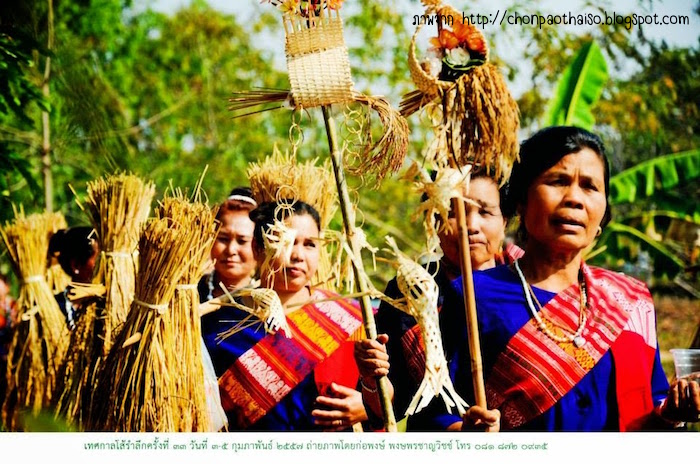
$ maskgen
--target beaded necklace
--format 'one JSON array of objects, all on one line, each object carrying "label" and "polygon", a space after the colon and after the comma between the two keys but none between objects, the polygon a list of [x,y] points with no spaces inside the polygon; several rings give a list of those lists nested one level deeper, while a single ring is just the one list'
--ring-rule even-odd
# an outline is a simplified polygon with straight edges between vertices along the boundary
[{"label": "beaded necklace", "polygon": [[[552,332],[547,325],[544,318],[540,314],[542,307],[539,301],[536,297],[532,288],[525,278],[517,259],[513,264],[521,281],[528,308],[532,314],[540,330],[548,337],[554,341],[560,343],[572,343],[578,348],[582,348],[586,341],[582,334],[586,324],[586,310],[588,307],[588,300],[585,279],[580,273],[579,278],[580,301],[579,326],[575,332],[571,332],[568,328],[562,327],[547,319],[552,325],[556,325],[566,332],[563,337]],[[536,309],[533,300],[536,304],[538,309]]]}]

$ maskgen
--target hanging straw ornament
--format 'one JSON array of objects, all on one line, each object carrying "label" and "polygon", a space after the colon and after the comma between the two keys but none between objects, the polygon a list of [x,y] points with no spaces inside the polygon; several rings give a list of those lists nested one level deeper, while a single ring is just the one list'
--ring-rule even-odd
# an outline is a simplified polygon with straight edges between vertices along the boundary
[{"label": "hanging straw ornament", "polygon": [[163,346],[166,356],[171,359],[172,378],[176,394],[168,403],[173,409],[173,416],[175,420],[172,431],[184,432],[211,431],[205,386],[202,337],[199,310],[199,295],[197,284],[203,275],[210,257],[210,252],[217,234],[216,212],[202,202],[201,179],[190,202],[180,190],[173,190],[171,195],[164,198],[156,209],[156,217],[169,218],[175,223],[187,225],[192,238],[193,246],[189,249],[183,273],[176,287],[169,311],[164,316],[163,330],[169,330],[173,332],[170,338],[175,341],[175,345]]},{"label": "hanging straw ornament", "polygon": [[425,349],[425,368],[424,377],[406,412],[406,416],[418,412],[430,403],[433,398],[440,395],[448,408],[456,408],[460,416],[464,414],[468,405],[457,393],[452,383],[444,353],[439,323],[438,306],[439,289],[433,277],[426,269],[404,255],[399,249],[392,237],[385,238],[396,258],[397,286],[406,301],[394,300],[384,297],[391,305],[414,317],[420,329],[421,336]]},{"label": "hanging straw ornament", "polygon": [[46,279],[49,232],[55,218],[51,213],[25,215],[24,210],[14,211],[15,219],[0,228],[0,233],[7,249],[13,268],[21,283],[17,302],[18,320],[9,350],[7,368],[7,391],[2,410],[2,422],[7,430],[16,431],[22,429],[20,415],[23,409],[28,409],[35,415],[51,404],[57,372],[66,351],[68,332],[66,322]]},{"label": "hanging straw ornament", "polygon": [[[508,179],[512,166],[518,156],[519,110],[498,68],[489,62],[489,50],[482,33],[475,25],[463,22],[463,15],[452,7],[437,1],[424,1],[427,16],[435,15],[440,33],[432,40],[434,56],[419,62],[416,50],[416,42],[423,23],[418,24],[410,45],[408,61],[411,77],[418,89],[405,95],[400,104],[401,114],[407,117],[424,108],[428,109],[434,126],[435,142],[429,147],[426,157],[429,161],[437,161],[443,165],[449,164],[449,157],[454,157],[456,166],[476,165],[492,171],[497,182],[503,183]],[[444,23],[451,25],[452,29],[448,29]]]},{"label": "hanging straw ornament", "polygon": [[[226,289],[223,289],[229,301],[220,304],[222,306],[231,306],[246,312],[259,321],[263,323],[265,331],[270,334],[274,334],[281,330],[284,334],[286,338],[292,338],[292,333],[287,322],[285,311],[278,294],[274,289],[263,287],[259,288],[248,288],[236,289],[232,294]],[[217,335],[217,343],[237,333],[252,324],[249,318],[245,318],[236,325]],[[239,299],[243,303],[238,303]]]},{"label": "hanging straw ornament", "polygon": [[451,208],[451,204],[454,199],[460,199],[466,202],[473,202],[464,196],[464,192],[468,191],[471,171],[471,165],[467,165],[460,170],[446,167],[436,170],[434,181],[425,169],[414,162],[406,171],[401,178],[413,181],[414,190],[418,193],[421,198],[425,197],[412,217],[413,221],[422,219],[427,239],[427,256],[435,256],[440,254],[440,240],[438,234],[450,230],[449,215]]},{"label": "hanging straw ornament", "polygon": [[125,321],[134,295],[134,279],[137,263],[136,255],[140,229],[148,217],[152,200],[155,193],[155,183],[147,182],[132,174],[117,173],[89,182],[87,188],[86,206],[79,205],[90,217],[95,228],[100,245],[100,249],[95,268],[93,282],[104,285],[106,290],[104,311],[103,354],[107,354],[111,347],[113,337]]},{"label": "hanging straw ornament", "polygon": [[[55,295],[63,292],[70,283],[72,279],[71,275],[66,274],[59,263],[57,254],[52,254],[48,257],[47,282],[52,292]],[[60,230],[68,228],[64,215],[60,212],[54,212],[52,213],[45,213],[50,216],[49,243],[51,239],[51,236]]]},{"label": "hanging straw ornament", "polygon": [[173,351],[178,344],[176,337],[183,336],[167,326],[173,322],[168,313],[177,285],[186,269],[190,267],[192,259],[189,251],[201,245],[196,241],[200,238],[191,225],[165,217],[148,221],[141,234],[138,245],[139,253],[139,264],[133,301],[124,326],[115,337],[113,347],[106,359],[94,392],[89,426],[90,430],[126,432],[173,432],[177,430],[181,419],[177,416],[173,403],[179,401],[176,378],[177,370],[172,363],[183,361],[173,359]]},{"label": "hanging straw ornament", "polygon": [[[291,90],[275,90],[259,89],[251,91],[236,92],[230,100],[230,110],[237,111],[268,104],[276,104],[259,111],[288,107],[297,110],[334,105],[347,106],[356,103],[367,111],[357,122],[362,126],[360,145],[346,148],[347,159],[353,163],[349,170],[355,174],[376,177],[376,188],[385,176],[400,169],[407,151],[409,131],[407,122],[390,104],[385,98],[365,95],[354,90],[349,59],[343,33],[343,24],[339,11],[342,1],[334,0],[322,0],[303,2],[286,0],[270,2],[283,11],[283,24],[285,31],[285,52]],[[370,116],[375,112],[382,128],[381,137],[377,140],[373,139]]]}]

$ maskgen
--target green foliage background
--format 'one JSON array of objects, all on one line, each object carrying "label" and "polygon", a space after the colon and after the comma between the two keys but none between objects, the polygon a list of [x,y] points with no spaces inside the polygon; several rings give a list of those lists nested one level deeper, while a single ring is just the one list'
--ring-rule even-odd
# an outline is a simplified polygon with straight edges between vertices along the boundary
[{"label": "green foliage background", "polygon": [[[234,186],[247,184],[245,173],[248,163],[270,154],[275,143],[288,147],[291,112],[281,109],[234,120],[226,105],[232,91],[257,88],[289,88],[283,61],[283,31],[279,14],[272,6],[249,0],[252,20],[216,11],[200,0],[170,15],[151,11],[130,0],[7,0],[0,7],[0,222],[12,217],[11,204],[23,204],[27,210],[43,210],[47,194],[73,225],[87,222],[75,204],[72,188],[81,195],[88,180],[120,169],[154,180],[160,197],[169,183],[185,188],[192,187],[206,165],[210,166],[203,186],[212,203],[222,200]],[[698,46],[678,49],[647,38],[641,30],[602,25],[586,31],[552,27],[486,29],[492,55],[511,83],[529,73],[530,86],[518,96],[524,137],[545,125],[545,108],[554,95],[555,84],[580,49],[595,40],[599,47],[595,59],[608,65],[609,78],[601,83],[593,111],[593,130],[601,134],[609,148],[614,174],[657,157],[698,149],[698,104],[700,63]],[[397,106],[402,94],[413,89],[406,64],[407,48],[414,30],[411,16],[422,12],[419,0],[399,4],[380,0],[347,0],[342,11],[356,89],[369,94],[383,93]],[[424,240],[421,225],[411,219],[419,200],[406,183],[393,176],[378,186],[363,185],[360,179],[349,179],[357,192],[362,226],[372,245],[381,246],[385,235],[392,234],[407,251],[416,254]],[[697,181],[676,183],[671,189],[656,189],[643,200],[618,206],[618,217],[633,218],[651,210],[685,212],[679,216],[661,215],[624,224],[647,233],[651,227],[688,269],[698,264],[692,241],[674,232],[681,222],[697,226]],[[328,150],[320,112],[312,110],[304,115],[301,157],[326,157]],[[612,267],[635,261],[641,248],[637,242],[612,244],[598,258]],[[419,117],[411,117],[411,157],[419,160],[428,135]],[[41,150],[43,136],[42,111],[49,111],[50,161],[42,173]],[[684,270],[659,258],[659,283],[668,282]],[[512,1],[512,9],[538,14],[539,6]],[[380,285],[392,275],[392,269],[378,269],[374,276]],[[517,59],[503,57],[500,50],[520,49]],[[453,5],[467,12],[479,10],[464,1]],[[611,6],[607,1],[586,4],[597,11]],[[46,172],[53,178],[53,189],[44,192]],[[683,276],[697,287],[697,273]],[[689,12],[693,25],[699,15]],[[640,7],[655,3],[640,0]],[[43,82],[49,91],[42,96]]]}]

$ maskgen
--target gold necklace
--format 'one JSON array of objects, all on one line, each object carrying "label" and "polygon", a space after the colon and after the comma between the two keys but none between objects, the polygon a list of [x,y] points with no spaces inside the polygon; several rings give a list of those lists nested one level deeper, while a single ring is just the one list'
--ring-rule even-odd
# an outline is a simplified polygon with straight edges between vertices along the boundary
[{"label": "gold necklace", "polygon": [[[541,314],[542,307],[539,301],[536,297],[532,288],[525,278],[519,265],[518,260],[515,260],[514,266],[521,281],[528,308],[533,316],[539,329],[548,337],[558,343],[573,343],[578,349],[585,345],[586,341],[582,334],[586,324],[586,310],[588,303],[587,292],[584,278],[579,277],[580,301],[579,326],[575,332],[571,332],[569,329],[562,327],[547,319],[550,324],[558,326],[566,332],[564,336],[557,335],[550,330]],[[539,312],[535,307],[533,300],[536,302]]]}]

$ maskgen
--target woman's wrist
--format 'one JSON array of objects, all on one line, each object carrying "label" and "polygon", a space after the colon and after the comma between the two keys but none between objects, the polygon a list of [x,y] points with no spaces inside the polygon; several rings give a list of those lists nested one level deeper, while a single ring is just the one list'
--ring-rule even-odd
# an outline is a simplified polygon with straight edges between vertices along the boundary
[{"label": "woman's wrist", "polygon": [[679,421],[665,417],[664,413],[666,410],[666,399],[664,399],[660,405],[654,409],[654,414],[661,422],[663,424],[670,429],[677,429],[684,428],[686,424],[684,421]]},{"label": "woman's wrist", "polygon": [[376,379],[371,377],[367,379],[361,376],[360,379],[360,383],[362,390],[371,393],[376,393],[377,391],[377,386]]}]

